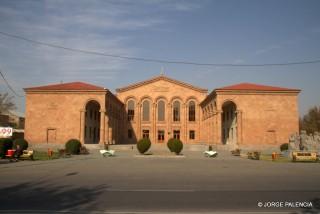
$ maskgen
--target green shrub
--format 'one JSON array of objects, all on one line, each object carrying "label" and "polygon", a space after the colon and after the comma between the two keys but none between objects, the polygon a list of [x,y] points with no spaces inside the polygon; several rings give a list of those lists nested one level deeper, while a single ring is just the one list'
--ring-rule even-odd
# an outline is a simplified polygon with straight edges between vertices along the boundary
[{"label": "green shrub", "polygon": [[4,158],[8,149],[12,149],[13,142],[12,141],[10,138],[1,138],[0,141],[0,158]]},{"label": "green shrub", "polygon": [[18,144],[22,150],[26,150],[28,147],[28,143],[25,139],[19,138],[17,140],[16,138],[13,142],[13,148],[16,149],[17,147]]},{"label": "green shrub", "polygon": [[142,138],[144,139],[139,140],[137,144],[137,148],[140,153],[143,154],[151,147],[151,143],[150,139],[146,138]]},{"label": "green shrub", "polygon": [[170,139],[167,144],[168,147],[170,151],[176,153],[176,154],[180,154],[181,150],[182,152],[183,147],[183,143],[178,139]]},{"label": "green shrub", "polygon": [[81,144],[79,140],[75,139],[71,139],[67,141],[65,145],[66,152],[72,154],[79,154],[80,152]]},{"label": "green shrub", "polygon": [[284,143],[280,145],[280,149],[281,151],[285,151],[289,149],[288,147],[288,143]]},{"label": "green shrub", "polygon": [[170,151],[170,152],[174,152],[173,149],[173,143],[175,139],[173,138],[172,138],[168,140],[167,145],[167,146]]}]

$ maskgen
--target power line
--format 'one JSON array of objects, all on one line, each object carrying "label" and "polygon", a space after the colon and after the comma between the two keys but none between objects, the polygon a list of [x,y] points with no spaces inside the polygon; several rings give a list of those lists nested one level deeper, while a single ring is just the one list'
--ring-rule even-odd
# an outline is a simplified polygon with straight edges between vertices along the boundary
[{"label": "power line", "polygon": [[104,53],[95,51],[80,49],[72,48],[43,42],[34,40],[24,37],[0,31],[2,35],[20,40],[22,40],[35,44],[54,48],[61,49],[69,51],[81,53],[93,55],[103,56],[122,59],[138,61],[151,62],[155,63],[176,64],[192,65],[199,66],[206,66],[229,67],[254,67],[277,66],[289,66],[296,65],[311,64],[320,63],[320,59],[300,61],[296,61],[283,63],[273,63],[251,64],[243,64],[221,63],[202,63],[187,61],[183,61],[167,60],[151,58],[138,57],[134,57]]},{"label": "power line", "polygon": [[21,95],[20,95],[17,93],[16,92],[11,86],[7,80],[6,79],[4,75],[0,69],[0,75],[6,84],[9,89],[16,95],[14,96],[21,97],[25,97]]}]

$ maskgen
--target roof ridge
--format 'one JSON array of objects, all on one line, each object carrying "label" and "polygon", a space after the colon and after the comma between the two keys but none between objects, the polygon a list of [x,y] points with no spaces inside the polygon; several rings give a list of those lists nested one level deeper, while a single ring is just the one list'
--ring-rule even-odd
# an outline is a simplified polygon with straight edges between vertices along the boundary
[{"label": "roof ridge", "polygon": [[105,90],[105,88],[100,86],[94,85],[93,84],[80,81],[73,81],[75,82],[70,82],[54,84],[50,84],[46,85],[24,88],[24,90]]},{"label": "roof ridge", "polygon": [[236,84],[226,86],[215,89],[216,90],[255,90],[264,91],[262,90],[269,91],[300,91],[300,89],[286,88],[285,87],[273,86],[261,84],[247,82],[244,82]]}]

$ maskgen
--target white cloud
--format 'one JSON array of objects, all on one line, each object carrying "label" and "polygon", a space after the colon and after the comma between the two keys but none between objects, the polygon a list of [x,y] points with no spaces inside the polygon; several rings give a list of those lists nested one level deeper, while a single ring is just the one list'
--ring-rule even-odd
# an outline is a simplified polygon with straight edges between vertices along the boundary
[{"label": "white cloud", "polygon": [[[0,4],[0,29],[5,32],[43,42],[72,48],[125,56],[139,56],[139,49],[131,44],[134,34],[130,33],[139,30],[164,29],[165,24],[171,21],[166,14],[177,11],[186,12],[194,10],[200,7],[193,1],[148,0],[132,1],[126,0],[122,1],[114,0],[105,1],[93,0],[89,1],[73,0],[19,1],[19,3],[3,0]],[[77,53],[33,44],[0,35],[0,67],[5,73],[12,86],[22,95],[22,87],[41,85],[63,81],[86,81],[105,86],[105,82],[109,82],[120,76],[122,71],[129,70],[128,61],[114,58]],[[0,84],[0,90],[7,90],[4,86]]]}]

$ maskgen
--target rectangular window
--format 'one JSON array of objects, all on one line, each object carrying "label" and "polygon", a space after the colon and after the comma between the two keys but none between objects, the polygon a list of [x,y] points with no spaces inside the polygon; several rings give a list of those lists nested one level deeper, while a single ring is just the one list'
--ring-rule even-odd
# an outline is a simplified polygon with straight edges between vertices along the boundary
[{"label": "rectangular window", "polygon": [[180,139],[180,130],[175,130],[174,129],[173,134],[174,139]]},{"label": "rectangular window", "polygon": [[143,130],[142,135],[143,138],[149,138],[149,130]]},{"label": "rectangular window", "polygon": [[129,108],[128,113],[128,121],[133,121],[134,119],[134,110],[130,110]]},{"label": "rectangular window", "polygon": [[163,142],[164,140],[165,131],[163,130],[158,130],[158,140],[159,142]]},{"label": "rectangular window", "polygon": [[133,136],[132,129],[128,129],[128,139],[132,139]]},{"label": "rectangular window", "polygon": [[195,131],[194,130],[190,130],[189,133],[189,138],[190,140],[194,140],[195,138]]}]

